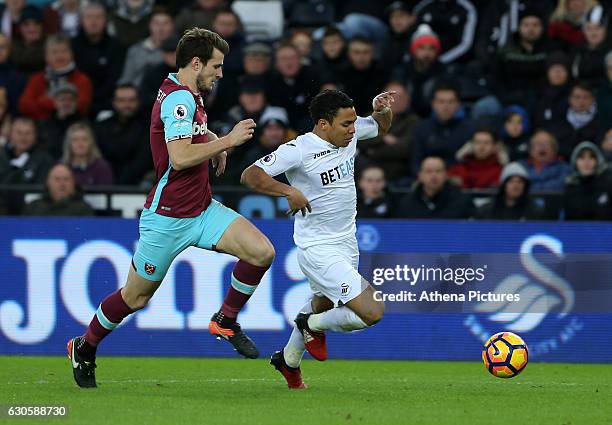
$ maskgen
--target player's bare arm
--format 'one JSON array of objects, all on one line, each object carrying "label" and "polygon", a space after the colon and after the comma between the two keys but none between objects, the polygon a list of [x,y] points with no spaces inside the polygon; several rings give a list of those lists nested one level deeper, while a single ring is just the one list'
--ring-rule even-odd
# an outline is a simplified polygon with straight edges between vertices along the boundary
[{"label": "player's bare arm", "polygon": [[381,136],[387,134],[392,122],[393,115],[390,104],[394,102],[394,97],[395,91],[390,91],[388,92],[384,92],[376,96],[373,100],[373,111],[372,116],[377,122],[379,126],[379,131],[378,135]]},{"label": "player's bare arm", "polygon": [[229,148],[239,146],[252,138],[254,133],[255,122],[251,119],[241,121],[236,124],[230,133],[223,137],[211,141],[207,143],[191,144],[191,137],[183,138],[168,142],[168,151],[173,168],[178,171],[195,166],[217,156]]},{"label": "player's bare arm", "polygon": [[289,211],[293,216],[299,211],[303,216],[308,212],[313,211],[309,202],[302,192],[291,186],[276,180],[256,165],[252,165],[243,171],[241,178],[241,184],[245,185],[255,191],[263,194],[280,197],[283,196],[287,198],[289,205]]},{"label": "player's bare arm", "polygon": [[[216,169],[215,175],[218,177],[224,173],[226,167],[227,161],[227,152],[223,151],[211,159],[212,165],[214,169]],[[207,132],[209,140],[212,141],[219,139],[217,135],[213,131],[208,130]]]}]

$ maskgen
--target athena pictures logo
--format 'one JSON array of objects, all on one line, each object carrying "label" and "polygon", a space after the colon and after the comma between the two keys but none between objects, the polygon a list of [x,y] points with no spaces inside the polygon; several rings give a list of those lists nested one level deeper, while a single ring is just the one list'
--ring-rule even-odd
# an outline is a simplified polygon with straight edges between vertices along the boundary
[{"label": "athena pictures logo", "polygon": [[187,110],[186,106],[182,104],[179,104],[175,106],[173,113],[175,119],[179,120],[183,120],[187,118]]},{"label": "athena pictures logo", "polygon": [[274,163],[276,159],[276,155],[273,153],[271,153],[262,158],[260,161],[263,165],[269,166],[273,164]]}]

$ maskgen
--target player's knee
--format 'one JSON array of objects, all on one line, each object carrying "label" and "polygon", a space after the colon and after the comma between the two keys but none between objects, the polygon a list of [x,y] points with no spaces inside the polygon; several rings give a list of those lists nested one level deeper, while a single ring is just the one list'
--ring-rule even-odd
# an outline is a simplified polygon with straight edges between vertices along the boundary
[{"label": "player's knee", "polygon": [[384,315],[384,303],[379,302],[363,316],[362,319],[367,326],[372,326],[379,322]]},{"label": "player's knee", "polygon": [[140,310],[146,307],[148,303],[151,298],[150,296],[141,296],[136,299],[136,305],[134,309],[136,310]]},{"label": "player's knee", "polygon": [[132,298],[129,303],[126,299],[126,302],[129,306],[131,308],[135,311],[143,309],[148,303],[151,298],[151,296],[145,295],[140,295]]},{"label": "player's knee", "polygon": [[275,257],[275,250],[271,242],[266,238],[264,242],[258,245],[256,252],[252,259],[251,263],[258,266],[263,267],[271,265]]},{"label": "player's knee", "polygon": [[148,303],[151,298],[152,294],[144,294],[134,293],[134,291],[124,288],[122,292],[122,296],[125,302],[131,309],[135,311],[143,309]]}]

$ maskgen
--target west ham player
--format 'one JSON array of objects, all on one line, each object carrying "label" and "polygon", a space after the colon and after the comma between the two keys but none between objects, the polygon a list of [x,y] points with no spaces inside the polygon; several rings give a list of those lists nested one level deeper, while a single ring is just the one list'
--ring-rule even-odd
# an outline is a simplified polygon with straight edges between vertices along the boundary
[{"label": "west ham player", "polygon": [[219,138],[207,128],[207,118],[201,93],[210,90],[222,76],[223,59],[229,50],[228,44],[216,33],[196,27],[185,32],[178,44],[176,54],[178,72],[167,77],[161,86],[151,114],[150,141],[158,181],[149,194],[139,224],[140,237],[125,286],[103,300],[84,335],[70,340],[67,346],[77,384],[82,387],[95,387],[95,358],[97,345],[127,316],[144,307],[159,286],[174,258],[181,252],[190,246],[227,253],[239,258],[233,270],[230,288],[220,310],[212,318],[209,325],[210,334],[227,339],[241,355],[255,359],[259,353],[252,340],[245,335],[236,321],[238,313],[253,293],[275,256],[273,245],[255,226],[235,212],[212,199],[209,181],[209,159],[219,175],[226,167],[226,149],[241,145],[252,138],[255,125],[252,119],[239,122],[227,136]]},{"label": "west ham player", "polygon": [[[359,256],[356,238],[356,192],[354,180],[354,161],[358,140],[385,134],[391,125],[392,115],[390,104],[393,100],[393,92],[382,93],[373,100],[374,113],[367,118],[357,117],[351,99],[341,91],[327,90],[317,95],[310,104],[310,114],[315,125],[313,131],[283,145],[274,152],[257,161],[243,172],[241,181],[255,191],[274,196],[285,196],[294,215],[299,212],[294,222],[294,240],[298,248],[298,261],[301,269],[308,279],[314,295],[297,316],[292,334],[284,349],[273,354],[270,362],[285,378],[290,388],[306,388],[301,376],[300,363],[305,349],[316,359],[322,361],[328,359],[324,331],[348,332],[372,326],[382,318],[385,304],[373,298],[374,289],[357,271]],[[291,186],[276,181],[273,177],[284,172]]]}]

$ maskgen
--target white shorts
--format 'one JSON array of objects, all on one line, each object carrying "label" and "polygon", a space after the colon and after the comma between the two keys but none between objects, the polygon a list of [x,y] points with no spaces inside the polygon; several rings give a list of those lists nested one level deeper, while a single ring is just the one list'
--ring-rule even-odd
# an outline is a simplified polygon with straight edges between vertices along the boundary
[{"label": "white shorts", "polygon": [[345,304],[362,293],[365,288],[362,278],[358,271],[359,253],[356,238],[351,238],[329,244],[312,246],[304,249],[298,248],[298,262],[302,271],[309,281],[311,289],[316,296],[324,296],[331,300],[336,307]]}]

